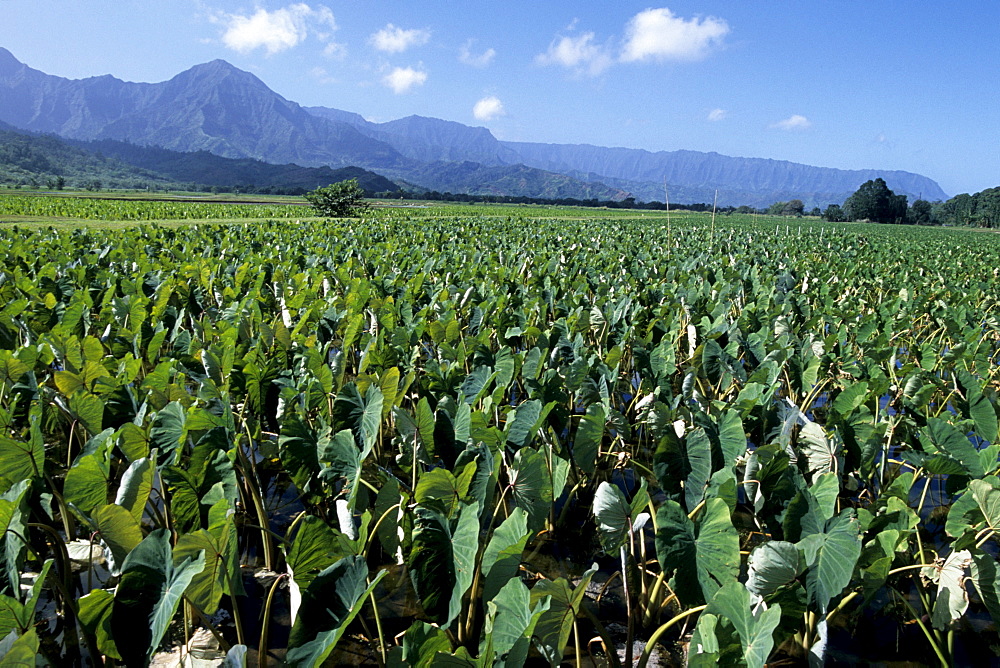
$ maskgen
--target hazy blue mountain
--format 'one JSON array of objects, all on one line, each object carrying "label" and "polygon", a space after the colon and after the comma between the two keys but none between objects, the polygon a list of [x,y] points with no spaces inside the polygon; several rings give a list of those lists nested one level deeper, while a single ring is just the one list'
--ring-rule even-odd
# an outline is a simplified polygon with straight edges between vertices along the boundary
[{"label": "hazy blue mountain", "polygon": [[911,201],[919,197],[930,200],[948,199],[942,189],[931,179],[907,172],[884,170],[842,170],[767,159],[730,157],[719,154],[692,151],[652,152],[640,149],[612,148],[588,145],[553,144],[499,141],[486,129],[443,120],[413,116],[384,123],[372,123],[354,113],[323,107],[309,107],[308,111],[319,116],[349,123],[366,135],[388,144],[407,157],[422,161],[472,161],[491,166],[520,164],[566,175],[585,182],[598,182],[628,193],[642,201],[664,200],[664,183],[666,179],[672,201],[679,203],[712,202],[718,189],[720,206],[745,204],[759,207],[794,198],[803,199],[809,207],[842,202],[864,182],[880,175],[896,193],[906,194]]},{"label": "hazy blue mountain", "polygon": [[228,158],[252,158],[277,163],[293,162],[307,166],[344,166],[361,163],[401,167],[407,161],[390,146],[359,133],[352,125],[319,118],[270,90],[255,76],[220,60],[195,66],[164,82],[154,84],[125,82],[108,75],[75,81],[45,74],[18,62],[10,53],[0,47],[0,119],[19,128],[39,132],[48,132],[75,139],[113,139],[183,151],[205,150]]},{"label": "hazy blue mountain", "polygon": [[487,128],[472,127],[456,122],[414,115],[383,123],[372,123],[353,113],[324,107],[307,107],[306,111],[322,117],[349,123],[368,136],[387,143],[406,157],[423,162],[475,162],[490,166],[505,164],[511,165],[520,163],[517,153],[502,145]]},{"label": "hazy blue mountain", "polygon": [[621,200],[628,194],[601,183],[587,183],[571,177],[520,165],[483,165],[474,161],[460,162],[438,162],[426,164],[423,168],[410,171],[408,177],[427,188],[435,191],[480,195],[508,195],[517,197],[594,199],[603,200]]},{"label": "hazy blue mountain", "polygon": [[171,178],[149,170],[138,168],[134,165],[72,145],[65,140],[53,135],[36,136],[20,131],[5,123],[0,122],[0,183],[11,186],[39,186],[46,187],[60,178],[65,185],[72,188],[92,188],[97,187],[126,188],[167,187],[173,182]]},{"label": "hazy blue mountain", "polygon": [[935,181],[920,175],[902,171],[880,170],[843,170],[768,159],[731,157],[718,154],[692,151],[651,152],[639,149],[601,147],[597,146],[502,142],[503,146],[511,149],[524,164],[588,179],[598,179],[629,191],[640,200],[664,200],[664,180],[670,188],[672,200],[679,202],[711,202],[718,188],[720,205],[736,204],[764,205],[793,198],[808,200],[818,205],[842,202],[864,182],[881,176],[897,194],[906,194],[911,201],[921,196],[928,200],[944,200],[948,197]]},{"label": "hazy blue mountain", "polygon": [[582,145],[500,142],[486,129],[443,120],[413,116],[385,123],[372,123],[352,112],[320,107],[303,108],[273,92],[257,77],[220,60],[196,66],[162,83],[130,83],[108,76],[74,80],[48,75],[24,65],[0,47],[0,120],[19,128],[83,140],[111,139],[187,152],[204,150],[220,156],[317,167],[359,166],[433,190],[547,197],[557,192],[576,198],[633,196],[640,200],[663,200],[664,180],[669,186],[672,203],[711,202],[718,189],[720,205],[767,205],[777,200],[802,199],[809,206],[841,202],[865,181],[880,175],[895,192],[931,200],[948,197],[932,179],[905,172],[874,170],[840,170],[780,161],[686,151],[661,152]]},{"label": "hazy blue mountain", "polygon": [[[596,187],[534,168],[521,167],[521,180],[508,178],[510,170],[498,175],[512,190],[497,183],[463,181],[450,175],[436,179],[426,163],[441,160],[465,160],[467,154],[453,151],[449,156],[446,139],[438,148],[421,148],[425,140],[406,136],[410,130],[392,125],[382,134],[406,149],[406,155],[388,142],[358,130],[364,119],[348,112],[313,114],[272,91],[255,76],[220,60],[195,66],[164,82],[154,84],[125,82],[110,76],[74,80],[48,75],[21,63],[7,50],[0,48],[0,120],[22,129],[52,133],[78,140],[110,139],[186,152],[205,151],[228,158],[248,158],[274,163],[292,163],[309,167],[355,165],[403,179],[431,189],[525,195],[524,183],[529,183],[540,192],[558,191],[585,198]],[[478,134],[481,142],[496,144],[487,130],[466,128],[457,123],[450,126]],[[423,184],[414,175],[430,176]],[[432,125],[448,124],[430,119]],[[479,177],[487,178],[488,172],[480,172]],[[607,194],[615,191],[602,187]]]},{"label": "hazy blue mountain", "polygon": [[178,182],[187,182],[228,188],[246,186],[309,190],[355,177],[367,194],[397,190],[399,185],[376,173],[354,166],[336,168],[326,167],[305,167],[294,164],[273,164],[249,158],[234,159],[221,157],[206,151],[179,152],[152,146],[140,146],[115,140],[97,140],[89,142],[82,142],[76,145],[99,154],[170,178]]},{"label": "hazy blue mountain", "polygon": [[18,130],[0,121],[0,183],[15,185],[41,185],[61,176],[70,188],[90,188],[94,187],[117,188],[175,187],[179,185],[234,187],[275,188],[285,191],[308,190],[354,177],[368,194],[397,190],[399,185],[373,172],[356,167],[304,167],[293,164],[277,165],[247,158],[239,159],[224,158],[205,151],[181,152],[149,146],[140,146],[116,140],[85,141],[66,139],[51,134],[37,135]]}]

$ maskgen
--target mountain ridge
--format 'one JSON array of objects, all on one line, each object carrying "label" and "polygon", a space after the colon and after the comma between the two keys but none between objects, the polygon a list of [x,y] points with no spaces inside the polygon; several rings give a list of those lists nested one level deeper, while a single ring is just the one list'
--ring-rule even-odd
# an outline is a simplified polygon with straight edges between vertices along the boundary
[{"label": "mountain ridge", "polygon": [[10,52],[0,46],[0,119],[18,128],[86,141],[110,139],[186,152],[204,150],[223,157],[311,167],[356,165],[430,190],[537,197],[557,192],[575,198],[662,200],[665,180],[674,203],[711,202],[717,190],[719,204],[765,206],[776,200],[798,198],[811,207],[841,202],[868,179],[881,175],[895,192],[932,200],[948,198],[940,186],[926,176],[893,170],[841,170],[762,158],[740,158],[694,151],[654,151],[576,144],[554,144],[500,141],[486,128],[415,115],[375,124],[352,112],[325,107],[304,107],[275,93],[259,78],[220,59],[196,65],[161,83],[128,83],[110,75],[74,80],[43,73],[19,62]]}]

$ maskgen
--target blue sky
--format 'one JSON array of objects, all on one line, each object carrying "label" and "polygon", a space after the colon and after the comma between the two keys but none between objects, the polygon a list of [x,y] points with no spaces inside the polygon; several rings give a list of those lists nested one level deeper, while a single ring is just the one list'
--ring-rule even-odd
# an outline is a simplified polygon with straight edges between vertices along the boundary
[{"label": "blue sky", "polygon": [[949,195],[1000,186],[1000,4],[994,0],[951,3],[907,1],[648,2],[577,0],[573,2],[371,0],[289,1],[172,0],[160,2],[88,0],[0,0],[0,44],[29,66],[71,79],[107,74],[131,81],[160,82],[195,64],[221,58],[256,75],[290,101],[353,111],[378,122],[415,114],[485,126],[502,140],[592,144],[663,150],[687,149],[843,168],[903,169],[935,178]]}]

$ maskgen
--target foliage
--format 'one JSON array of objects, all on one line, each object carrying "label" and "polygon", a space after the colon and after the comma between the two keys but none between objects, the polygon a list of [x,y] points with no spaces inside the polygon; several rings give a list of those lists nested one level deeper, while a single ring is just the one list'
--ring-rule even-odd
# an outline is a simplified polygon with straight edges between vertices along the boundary
[{"label": "foliage", "polygon": [[847,216],[840,205],[835,204],[831,204],[824,210],[822,215],[824,219],[830,222],[843,222],[847,221]]},{"label": "foliage", "polygon": [[318,215],[330,217],[344,217],[355,216],[365,211],[368,207],[364,200],[364,191],[358,184],[357,179],[348,179],[305,193],[304,197],[312,206]]},{"label": "foliage", "polygon": [[906,195],[895,195],[887,186],[884,180],[879,178],[868,181],[861,185],[857,191],[848,198],[843,206],[850,220],[866,220],[877,223],[900,223],[905,221],[907,208]]},{"label": "foliage", "polygon": [[[345,662],[348,652],[405,664],[517,665],[535,659],[558,665],[599,635],[609,645],[634,640],[676,651],[683,622],[691,620],[690,662],[730,665],[851,655],[860,663],[894,660],[989,663],[996,622],[969,628],[967,620],[1000,619],[1000,581],[995,560],[1000,497],[997,391],[1000,328],[996,303],[1000,240],[968,231],[804,221],[798,233],[770,218],[663,215],[515,207],[380,210],[364,219],[282,221],[262,207],[253,223],[121,226],[113,230],[4,226],[0,313],[0,594],[9,652],[68,666],[115,656],[140,665],[187,620],[225,609],[232,621],[217,629],[237,657],[248,642],[286,646],[299,665]],[[194,205],[25,197],[0,200],[9,210],[37,205],[115,216],[149,207],[149,218]],[[268,601],[286,604],[292,621],[283,634],[267,633]],[[597,582],[616,594],[620,608],[596,598]],[[884,646],[867,634],[873,625],[893,629]],[[243,564],[275,582],[265,594]],[[28,572],[44,573],[28,588],[20,583]]]}]

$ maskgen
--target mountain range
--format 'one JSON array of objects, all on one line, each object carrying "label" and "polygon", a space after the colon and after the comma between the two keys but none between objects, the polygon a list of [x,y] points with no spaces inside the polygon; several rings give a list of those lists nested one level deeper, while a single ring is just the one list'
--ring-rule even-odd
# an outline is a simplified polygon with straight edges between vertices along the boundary
[{"label": "mountain range", "polygon": [[948,198],[934,180],[904,171],[834,169],[766,159],[733,157],[692,151],[651,152],[639,149],[500,141],[487,129],[444,120],[414,116],[375,124],[352,112],[322,107],[304,107],[277,94],[258,78],[220,59],[193,67],[162,83],[129,83],[107,75],[76,80],[50,75],[29,67],[0,46],[0,120],[20,129],[82,141],[110,140],[183,152],[205,151],[220,157],[308,167],[360,167],[380,173],[401,185],[414,184],[428,190],[457,193],[595,199],[663,200],[665,183],[672,203],[712,202],[717,190],[719,205],[765,206],[779,200],[802,199],[808,207],[842,202],[865,181],[881,176],[896,193],[931,200]]}]

